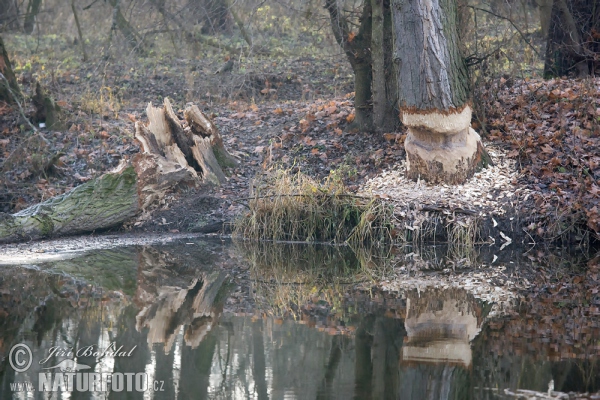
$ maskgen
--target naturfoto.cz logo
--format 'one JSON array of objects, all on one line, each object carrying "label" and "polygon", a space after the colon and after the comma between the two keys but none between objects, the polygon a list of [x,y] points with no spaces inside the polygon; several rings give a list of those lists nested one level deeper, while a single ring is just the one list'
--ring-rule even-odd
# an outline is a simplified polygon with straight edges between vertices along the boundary
[{"label": "naturfoto.cz logo", "polygon": [[[55,347],[50,348],[46,357],[38,362],[43,371],[38,373],[38,383],[37,387],[30,382],[14,382],[10,384],[12,392],[31,392],[35,391],[46,392],[130,392],[163,391],[164,381],[150,380],[147,373],[125,373],[117,372],[109,373],[92,372],[90,366],[77,362],[77,357],[93,357],[100,359],[106,356],[115,357],[130,357],[136,346],[126,352],[121,345],[118,349],[113,341],[106,349],[101,351],[94,345],[78,349]],[[28,345],[20,343],[13,346],[9,353],[9,363],[16,373],[24,373],[30,369],[33,363],[33,353]],[[49,360],[54,357],[68,357],[54,365],[50,365]]]}]

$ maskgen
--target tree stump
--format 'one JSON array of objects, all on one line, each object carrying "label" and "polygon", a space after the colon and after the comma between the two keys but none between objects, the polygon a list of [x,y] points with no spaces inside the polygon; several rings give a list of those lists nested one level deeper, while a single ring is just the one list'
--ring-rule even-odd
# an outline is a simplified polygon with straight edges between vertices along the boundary
[{"label": "tree stump", "polygon": [[135,125],[135,137],[141,144],[141,152],[131,160],[123,160],[117,168],[66,193],[52,198],[14,214],[0,213],[0,242],[17,241],[23,239],[36,239],[53,236],[78,234],[118,226],[143,213],[149,218],[152,209],[168,193],[182,186],[196,186],[200,184],[218,185],[227,180],[221,166],[231,166],[237,164],[237,160],[227,152],[217,128],[194,104],[184,110],[184,120],[180,120],[173,110],[169,100],[165,99],[163,108],[158,108],[148,104],[147,111],[149,123],[145,125],[138,121]]}]

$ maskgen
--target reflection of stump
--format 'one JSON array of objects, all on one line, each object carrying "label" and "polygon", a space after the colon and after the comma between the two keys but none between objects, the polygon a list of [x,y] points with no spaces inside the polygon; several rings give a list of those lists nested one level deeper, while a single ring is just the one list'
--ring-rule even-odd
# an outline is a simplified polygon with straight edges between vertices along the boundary
[{"label": "reflection of stump", "polygon": [[66,193],[12,215],[0,213],[0,241],[12,241],[22,239],[34,239],[50,236],[82,233],[117,226],[155,205],[170,191],[181,185],[195,186],[200,183],[210,183],[218,185],[226,179],[221,167],[234,165],[237,161],[225,150],[221,136],[216,128],[194,104],[184,111],[185,121],[180,120],[174,112],[168,99],[164,100],[164,108],[155,108],[150,104],[147,109],[149,124],[136,123],[136,137],[142,144],[142,153],[135,156],[132,162],[123,160],[117,168]]},{"label": "reflection of stump", "polygon": [[[222,291],[226,289],[225,282],[228,276],[222,271],[196,273],[190,284],[188,275],[182,282],[180,275],[172,279],[168,279],[166,255],[152,250],[145,249],[140,254],[139,278],[136,296],[136,303],[141,309],[136,318],[136,329],[140,331],[145,328],[149,330],[147,339],[150,346],[155,343],[164,343],[165,354],[169,352],[182,326],[186,326],[184,334],[185,343],[193,348],[197,347],[218,318],[222,310]],[[159,282],[169,281],[168,286]]]},{"label": "reflection of stump", "polygon": [[451,289],[442,291],[432,290],[410,294],[407,299],[407,313],[405,324],[407,335],[402,351],[402,358],[404,362],[415,363],[448,363],[462,365],[466,367],[471,366],[472,358],[470,343],[478,334],[481,328],[480,311],[474,299],[463,290],[457,289]]}]

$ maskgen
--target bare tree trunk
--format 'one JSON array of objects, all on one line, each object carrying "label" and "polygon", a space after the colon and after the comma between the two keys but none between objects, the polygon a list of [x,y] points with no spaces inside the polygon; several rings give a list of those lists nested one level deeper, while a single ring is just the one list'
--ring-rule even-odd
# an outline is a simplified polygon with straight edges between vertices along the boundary
[{"label": "bare tree trunk", "polygon": [[15,101],[14,96],[20,97],[21,95],[20,90],[9,59],[2,37],[0,37],[0,74],[3,74],[0,77],[0,101],[11,103]]},{"label": "bare tree trunk", "polygon": [[359,128],[365,130],[372,130],[373,125],[372,108],[371,102],[372,98],[371,85],[372,81],[371,60],[371,40],[372,26],[371,3],[369,0],[364,2],[361,19],[361,24],[357,33],[351,31],[349,23],[339,8],[336,0],[326,0],[325,7],[329,13],[333,32],[337,42],[345,52],[347,56],[355,75],[355,121]]},{"label": "bare tree trunk", "polygon": [[200,4],[202,16],[203,25],[200,32],[203,34],[213,35],[219,33],[230,33],[232,25],[229,16],[226,0],[200,0]]},{"label": "bare tree trunk", "polygon": [[544,73],[545,77],[572,75],[583,77],[594,74],[600,64],[600,33],[600,6],[597,1],[579,0],[555,0],[553,5],[548,36]]},{"label": "bare tree trunk", "polygon": [[397,106],[397,88],[396,77],[393,65],[393,42],[392,19],[389,0],[371,0],[372,8],[372,41],[371,45],[373,82],[372,86],[373,96],[373,126],[375,131],[382,132],[388,132],[396,130],[400,122],[396,108]]},{"label": "bare tree trunk", "polygon": [[17,29],[18,25],[17,23],[18,19],[19,9],[17,0],[0,0],[0,10],[3,10],[0,14],[0,28],[6,28],[4,29],[0,29],[0,31],[4,30]]},{"label": "bare tree trunk", "polygon": [[32,34],[35,24],[35,19],[39,12],[41,6],[42,0],[29,0],[25,17],[24,24],[24,30],[26,34]]},{"label": "bare tree trunk", "polygon": [[86,62],[88,61],[88,58],[86,50],[85,43],[82,32],[77,12],[75,4],[75,0],[71,0],[71,7],[76,25],[79,39],[81,46],[83,61]]},{"label": "bare tree trunk", "polygon": [[392,5],[396,38],[395,53],[397,66],[399,105],[402,121],[409,129],[405,144],[407,155],[407,173],[410,178],[455,184],[462,183],[484,164],[492,162],[483,148],[479,135],[470,127],[471,117],[471,108],[469,104],[469,84],[466,66],[459,50],[456,0],[393,0]]},{"label": "bare tree trunk", "polygon": [[113,23],[111,29],[111,35],[114,30],[117,29],[122,33],[128,43],[130,47],[138,53],[143,54],[145,51],[144,45],[142,40],[126,18],[123,15],[120,10],[120,0],[109,0],[109,2],[113,8]]},{"label": "bare tree trunk", "polygon": [[164,108],[156,108],[149,105],[147,111],[149,124],[136,123],[136,137],[142,144],[142,153],[137,155],[131,163],[123,161],[116,170],[88,182],[66,193],[12,215],[0,213],[0,242],[84,233],[120,225],[140,213],[149,218],[149,209],[160,201],[168,192],[182,185],[194,185],[204,182],[218,185],[226,179],[218,160],[221,159],[224,164],[236,161],[224,148],[220,135],[212,123],[193,105],[184,110],[186,121],[180,121],[172,109],[169,100],[165,99]]},{"label": "bare tree trunk", "polygon": [[552,10],[553,6],[553,0],[537,0],[537,4],[539,9],[540,17],[541,30],[543,39],[548,37],[548,35],[550,26]]}]

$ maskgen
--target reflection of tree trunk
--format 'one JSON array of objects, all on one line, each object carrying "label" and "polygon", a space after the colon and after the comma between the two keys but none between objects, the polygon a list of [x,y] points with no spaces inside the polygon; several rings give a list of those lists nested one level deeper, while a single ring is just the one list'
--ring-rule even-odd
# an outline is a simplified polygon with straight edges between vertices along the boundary
[{"label": "reflection of tree trunk", "polygon": [[269,398],[268,396],[266,380],[266,363],[265,358],[262,326],[263,328],[262,319],[260,319],[252,324],[252,335],[253,339],[252,356],[253,361],[252,366],[252,370],[255,387],[257,392],[258,400],[264,400]]},{"label": "reflection of tree trunk", "polygon": [[[124,309],[119,317],[118,324],[119,329],[116,337],[114,340],[116,349],[123,345],[123,350],[128,352],[135,347],[130,357],[115,357],[114,364],[114,373],[133,373],[144,372],[148,363],[150,362],[150,354],[148,346],[145,345],[145,333],[136,331],[136,318],[137,308],[133,306],[129,306]],[[144,398],[144,392],[130,392],[124,391],[120,392],[110,391],[109,400],[113,400],[128,399],[132,400]]]},{"label": "reflection of tree trunk", "polygon": [[155,373],[155,380],[164,382],[163,391],[154,393],[154,399],[159,400],[171,400],[176,398],[176,389],[174,383],[174,368],[175,352],[173,348],[168,354],[165,354],[165,350],[163,345],[154,345],[154,353],[156,358]]},{"label": "reflection of tree trunk", "polygon": [[373,399],[398,399],[398,385],[400,352],[403,338],[405,334],[402,321],[383,317],[377,317],[374,324],[372,357],[373,371]]},{"label": "reflection of tree trunk", "polygon": [[334,335],[331,340],[331,348],[328,362],[326,366],[325,373],[321,386],[317,393],[317,400],[324,400],[334,397],[331,391],[331,386],[341,359],[342,353],[341,348],[343,337],[338,335]]},{"label": "reflection of tree trunk", "polygon": [[386,399],[395,400],[399,398],[399,362],[403,341],[406,334],[403,322],[400,320],[387,318],[382,321],[386,337],[386,356],[385,365],[386,365],[384,377],[385,383],[385,389],[384,398]]},{"label": "reflection of tree trunk", "polygon": [[194,398],[201,399],[208,398],[208,390],[211,367],[215,352],[217,341],[217,336],[215,332],[211,330],[196,349],[192,349],[186,345],[182,350],[180,388],[179,393],[189,395],[193,394]]},{"label": "reflection of tree trunk", "polygon": [[24,24],[24,30],[26,34],[31,34],[33,31],[35,23],[35,20],[39,12],[41,6],[42,0],[29,0],[25,17]]},{"label": "reflection of tree trunk", "polygon": [[[81,349],[89,346],[93,346],[93,349],[97,350],[102,329],[101,322],[95,318],[93,318],[85,312],[80,320],[75,338],[77,339],[75,346],[76,349]],[[77,357],[77,362],[90,367],[90,371],[95,371],[96,365],[97,363],[96,356],[88,356],[82,355]],[[76,400],[93,398],[91,392],[87,392],[73,391],[71,394],[71,399]]]},{"label": "reflection of tree trunk", "polygon": [[358,400],[366,400],[371,399],[373,394],[372,390],[373,384],[372,380],[373,372],[373,364],[371,358],[371,352],[373,341],[373,337],[371,333],[373,326],[373,316],[371,315],[362,320],[360,325],[356,331],[355,338],[355,389],[354,398]]}]

